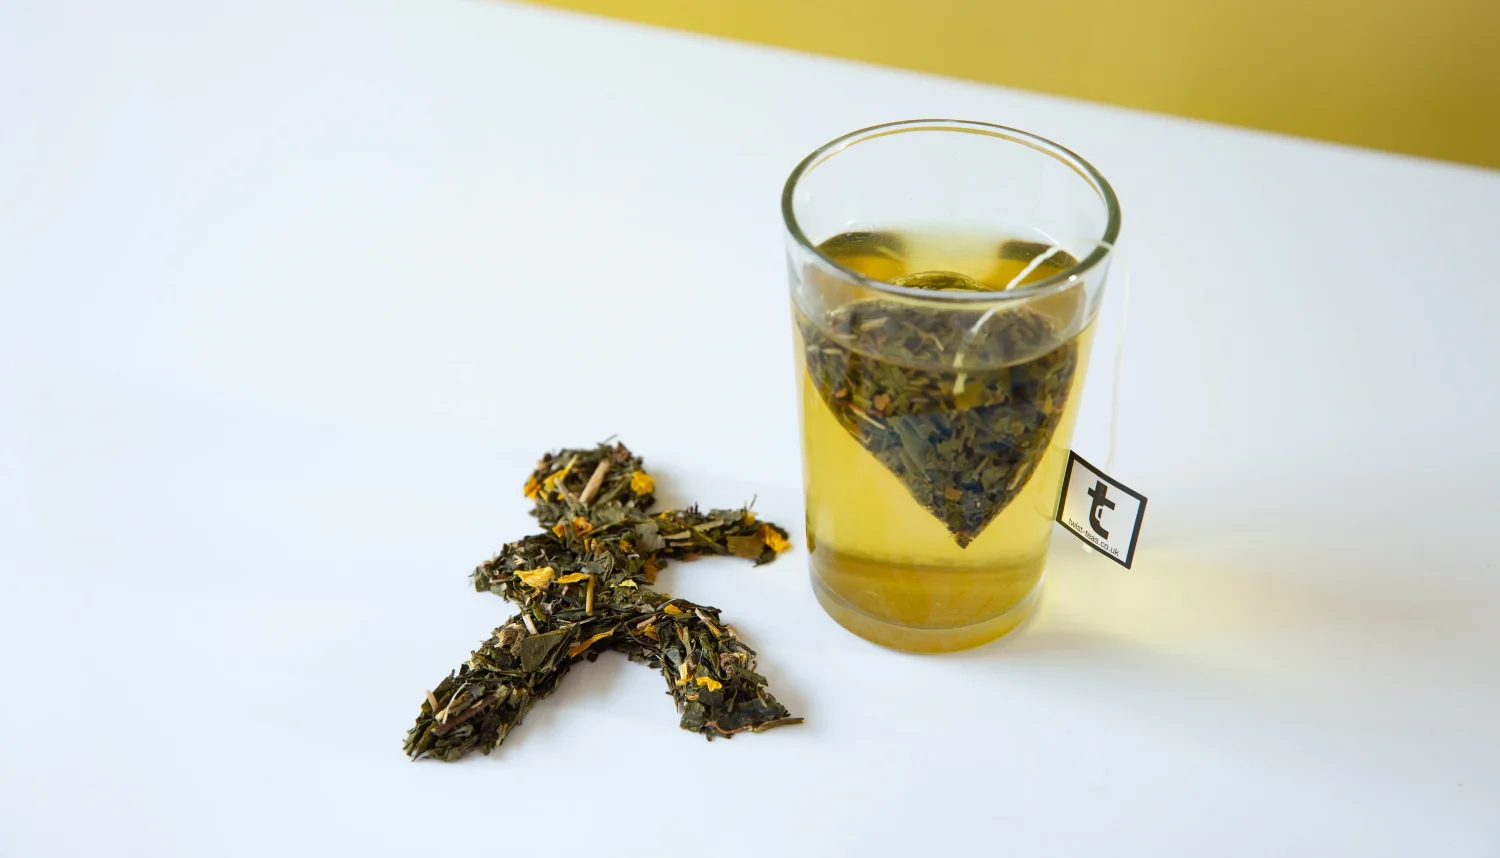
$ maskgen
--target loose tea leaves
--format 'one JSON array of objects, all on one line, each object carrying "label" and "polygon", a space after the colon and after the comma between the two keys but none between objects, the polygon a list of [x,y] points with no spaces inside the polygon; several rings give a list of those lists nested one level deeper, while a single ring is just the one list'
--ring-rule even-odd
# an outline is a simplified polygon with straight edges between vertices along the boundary
[{"label": "loose tea leaves", "polygon": [[840,425],[902,482],[915,500],[946,526],[960,547],[966,547],[1023,489],[1042,458],[1062,417],[1078,362],[1078,347],[1072,340],[1046,351],[1058,334],[1049,318],[1023,306],[988,316],[980,310],[935,309],[871,298],[833,310],[819,325],[798,314],[810,380]]},{"label": "loose tea leaves", "polygon": [[601,444],[593,448],[569,450],[546,454],[526,481],[523,492],[535,502],[532,513],[544,527],[551,527],[579,516],[601,522],[621,520],[630,514],[648,509],[654,502],[654,479],[644,471],[641,458],[635,456],[622,444]]},{"label": "loose tea leaves", "polygon": [[586,450],[567,450],[544,457],[525,486],[545,531],[510,544],[472,573],[473,584],[518,604],[522,612],[497,629],[464,664],[430,692],[404,745],[409,756],[454,761],[475,748],[489,754],[520,721],[535,702],[550,693],[574,664],[612,648],[662,671],[681,716],[680,726],[712,738],[799,722],[767,691],[765,678],[756,673],[755,654],[721,618],[719,609],[675,599],[650,587],[668,559],[727,553],[765,563],[790,546],[785,529],[758,519],[749,508],[703,512],[695,507],[648,516],[654,481],[624,445]]}]

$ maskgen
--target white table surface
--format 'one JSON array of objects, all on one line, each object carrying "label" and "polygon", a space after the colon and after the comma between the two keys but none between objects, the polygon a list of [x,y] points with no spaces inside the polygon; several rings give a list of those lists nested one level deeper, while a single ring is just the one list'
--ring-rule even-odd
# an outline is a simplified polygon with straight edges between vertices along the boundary
[{"label": "white table surface", "polygon": [[[1500,856],[1500,598],[1495,320],[1500,174],[1156,116],[494,2],[277,0],[248,4],[23,0],[0,6],[0,752],[0,856],[149,856],[705,854],[1286,855]],[[777,195],[800,156],[848,129],[913,116],[957,116],[1024,127],[1074,147],[1114,181],[1124,205],[1123,257],[1133,280],[1116,475],[1151,497],[1137,568],[1127,573],[1060,536],[1036,621],[1005,643],[943,658],[893,654],[843,633],[814,604],[800,548],[765,569],[717,559],[670,570],[667,590],[725,608],[804,727],[710,743],[680,730],[658,674],[613,655],[574,671],[495,755],[452,765],[407,762],[399,747],[420,701],[511,609],[466,587],[472,565],[531,527],[519,483],[542,449],[619,435],[648,458],[668,496],[730,506],[758,494],[757,510],[801,533],[800,477]],[[1102,457],[1098,414],[1080,432],[1079,452]]]}]

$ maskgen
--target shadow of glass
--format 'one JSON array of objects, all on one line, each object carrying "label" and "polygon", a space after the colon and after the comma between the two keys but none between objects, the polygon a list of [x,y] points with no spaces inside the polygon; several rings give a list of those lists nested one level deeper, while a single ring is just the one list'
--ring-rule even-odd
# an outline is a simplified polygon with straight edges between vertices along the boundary
[{"label": "shadow of glass", "polygon": [[[948,657],[997,680],[1020,676],[1117,718],[1169,723],[1184,737],[1196,737],[1207,748],[1237,747],[1266,755],[1295,755],[1296,764],[1340,782],[1354,772],[1369,783],[1403,791],[1411,777],[1452,781],[1452,772],[1500,766],[1493,725],[1500,722],[1500,697],[1493,691],[1493,654],[1500,651],[1500,633],[1488,618],[1490,601],[1452,598],[1439,587],[1426,587],[1403,552],[1291,538],[1270,546],[1243,547],[1213,536],[1190,540],[1164,540],[1143,548],[1135,570],[1126,571],[1063,537],[1053,547],[1043,599],[1028,625],[996,644]],[[1467,793],[1442,799],[1467,803],[1478,797],[1473,776]]]}]

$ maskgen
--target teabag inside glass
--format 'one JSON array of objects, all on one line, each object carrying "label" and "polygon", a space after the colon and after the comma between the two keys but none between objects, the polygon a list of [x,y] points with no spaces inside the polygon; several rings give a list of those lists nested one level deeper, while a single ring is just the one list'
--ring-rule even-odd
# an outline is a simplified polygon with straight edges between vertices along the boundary
[{"label": "teabag inside glass", "polygon": [[[1082,306],[1088,292],[1080,287],[1015,307],[985,309],[941,308],[884,296],[857,301],[829,312],[825,327],[803,322],[809,374],[823,401],[848,433],[899,479],[916,502],[946,526],[960,547],[966,547],[1021,493],[1050,448],[1072,397],[1107,388],[1105,402],[1114,402],[1114,380],[1082,389],[1075,381],[1088,360],[1081,322],[1094,309]],[[1017,241],[1005,243],[998,254],[1003,278],[984,284],[956,272],[917,271],[891,279],[898,285],[938,291],[1003,291],[1074,267],[1079,257],[1056,242]],[[1118,325],[1105,325],[1100,313],[1093,321],[1094,355],[1115,355],[1124,330],[1113,331],[1100,351],[1100,328],[1123,328],[1123,313]],[[1072,245],[1104,244],[1090,239]]]}]

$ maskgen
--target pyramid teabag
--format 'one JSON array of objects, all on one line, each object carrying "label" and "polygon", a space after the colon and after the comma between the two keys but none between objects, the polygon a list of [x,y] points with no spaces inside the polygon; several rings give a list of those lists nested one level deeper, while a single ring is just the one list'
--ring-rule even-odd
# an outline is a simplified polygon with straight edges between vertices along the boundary
[{"label": "pyramid teabag", "polygon": [[[932,306],[886,298],[869,298],[831,310],[819,325],[798,313],[809,379],[839,424],[901,482],[917,503],[944,524],[959,547],[965,547],[1019,495],[1045,455],[1063,416],[1080,358],[1077,341],[1062,340],[1062,325],[1046,302],[995,311]],[[999,291],[1008,286],[1033,282],[1077,264],[1070,255],[1033,242],[1005,241],[982,280],[954,272],[929,270],[890,277],[898,285],[941,291]],[[1072,296],[1055,296],[1073,303]]]}]

